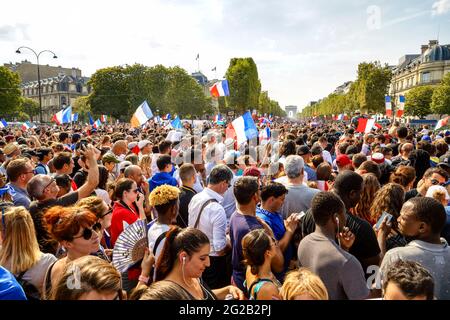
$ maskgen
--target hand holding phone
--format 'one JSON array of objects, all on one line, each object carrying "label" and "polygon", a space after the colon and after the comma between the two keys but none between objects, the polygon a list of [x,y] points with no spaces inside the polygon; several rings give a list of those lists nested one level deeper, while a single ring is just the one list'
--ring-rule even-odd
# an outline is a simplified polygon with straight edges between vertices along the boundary
[{"label": "hand holding phone", "polygon": [[375,227],[378,230],[380,227],[384,219],[387,217],[386,224],[390,224],[391,221],[393,217],[392,215],[386,212],[383,212],[383,213],[379,219],[378,220]]}]

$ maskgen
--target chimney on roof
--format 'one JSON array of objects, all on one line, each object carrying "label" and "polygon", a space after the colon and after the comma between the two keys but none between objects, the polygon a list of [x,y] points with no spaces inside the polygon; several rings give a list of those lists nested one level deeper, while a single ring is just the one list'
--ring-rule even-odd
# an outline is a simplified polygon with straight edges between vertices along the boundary
[{"label": "chimney on roof", "polygon": [[423,55],[428,48],[428,45],[422,45],[421,48],[421,54]]}]

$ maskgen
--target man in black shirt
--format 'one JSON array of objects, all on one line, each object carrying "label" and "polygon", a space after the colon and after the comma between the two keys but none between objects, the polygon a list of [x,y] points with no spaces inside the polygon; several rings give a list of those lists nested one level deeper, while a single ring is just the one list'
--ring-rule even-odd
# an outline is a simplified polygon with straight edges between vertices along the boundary
[{"label": "man in black shirt", "polygon": [[436,168],[430,168],[426,170],[423,176],[421,184],[419,183],[417,188],[412,189],[405,193],[405,202],[415,197],[421,197],[425,196],[428,190],[432,185],[436,185],[443,184],[448,180],[449,176],[446,171],[440,168],[434,167]]},{"label": "man in black shirt", "polygon": [[[367,272],[367,268],[372,265],[379,265],[380,261],[380,250],[375,233],[368,222],[353,215],[348,211],[352,208],[359,202],[361,196],[363,180],[361,176],[354,172],[347,170],[338,175],[334,184],[332,191],[340,197],[344,204],[346,209],[346,222],[345,226],[355,235],[355,242],[349,250],[349,253],[353,255],[358,259],[362,266],[364,271]],[[309,209],[302,221],[302,233],[303,237],[315,231],[315,221]],[[367,277],[371,275],[366,273]]]},{"label": "man in black shirt", "polygon": [[188,219],[189,215],[188,208],[192,198],[197,192],[193,189],[196,179],[196,171],[193,165],[189,163],[185,163],[180,167],[179,171],[179,175],[182,182],[182,186],[180,188],[181,192],[179,198],[180,201],[179,206],[179,213],[177,217],[177,225],[183,228],[188,227]]},{"label": "man in black shirt", "polygon": [[99,183],[99,172],[96,160],[98,151],[94,147],[90,146],[83,152],[89,167],[87,180],[85,184],[80,187],[77,191],[69,193],[57,199],[59,189],[54,178],[48,175],[44,175],[40,174],[33,177],[29,182],[27,186],[28,193],[36,200],[31,203],[29,210],[34,222],[36,231],[36,235],[42,252],[56,254],[57,244],[51,241],[42,219],[45,209],[55,206],[68,206],[73,205],[81,198],[89,197]]}]

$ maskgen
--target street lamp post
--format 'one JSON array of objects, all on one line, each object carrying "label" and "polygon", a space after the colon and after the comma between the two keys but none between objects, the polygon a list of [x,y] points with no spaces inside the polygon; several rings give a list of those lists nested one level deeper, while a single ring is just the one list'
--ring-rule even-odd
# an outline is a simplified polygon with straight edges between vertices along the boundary
[{"label": "street lamp post", "polygon": [[43,123],[42,112],[42,103],[41,90],[40,71],[39,56],[44,52],[49,52],[53,54],[53,58],[56,59],[57,57],[55,53],[53,51],[49,50],[45,50],[41,51],[38,53],[34,50],[30,48],[25,46],[20,46],[16,51],[16,53],[20,54],[22,52],[19,50],[24,48],[29,50],[33,52],[36,57],[37,61],[37,65],[38,85],[39,105],[40,121],[41,125]]}]

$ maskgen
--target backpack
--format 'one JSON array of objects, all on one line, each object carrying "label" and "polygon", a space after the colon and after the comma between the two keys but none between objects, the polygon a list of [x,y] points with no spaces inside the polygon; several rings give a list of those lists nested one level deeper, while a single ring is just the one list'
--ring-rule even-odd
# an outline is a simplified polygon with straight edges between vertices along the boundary
[{"label": "backpack", "polygon": [[27,270],[19,274],[16,278],[17,281],[22,287],[28,300],[41,300],[41,295],[38,289],[31,283],[23,279],[24,274],[28,271]]}]

